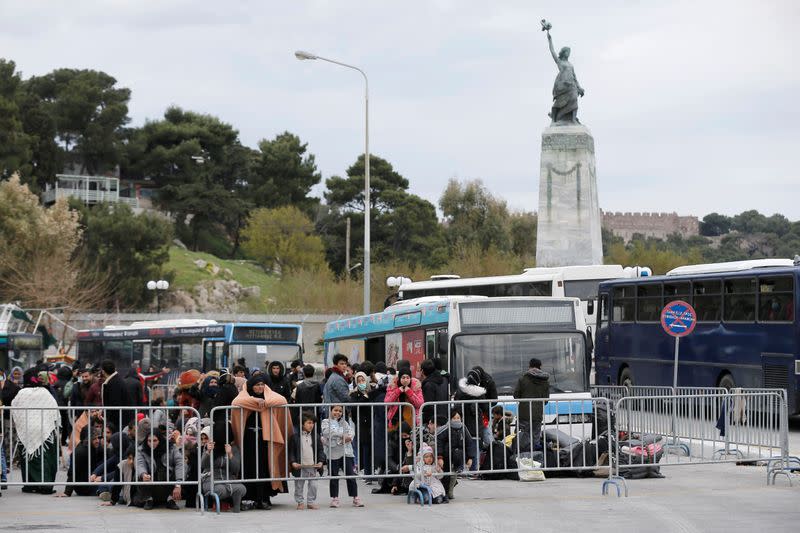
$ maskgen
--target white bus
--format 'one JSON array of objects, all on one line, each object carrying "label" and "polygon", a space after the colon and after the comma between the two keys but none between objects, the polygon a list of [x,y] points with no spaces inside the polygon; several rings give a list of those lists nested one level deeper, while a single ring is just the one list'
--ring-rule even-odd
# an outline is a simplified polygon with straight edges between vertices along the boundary
[{"label": "white bus", "polygon": [[579,266],[547,267],[528,268],[518,275],[465,278],[453,275],[434,276],[428,281],[408,281],[399,285],[398,300],[409,300],[422,297],[441,296],[467,296],[471,295],[493,297],[536,296],[571,297],[580,299],[586,323],[592,325],[596,323],[596,304],[599,282],[621,278],[630,278],[651,275],[651,269],[644,267],[623,267],[619,265],[583,265]]}]

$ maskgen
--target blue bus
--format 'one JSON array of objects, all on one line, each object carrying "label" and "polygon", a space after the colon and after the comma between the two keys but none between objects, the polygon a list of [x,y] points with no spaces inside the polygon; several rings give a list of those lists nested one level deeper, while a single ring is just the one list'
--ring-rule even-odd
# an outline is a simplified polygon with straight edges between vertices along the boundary
[{"label": "blue bus", "polygon": [[150,366],[159,369],[166,367],[179,371],[194,369],[203,371],[232,366],[240,359],[244,359],[247,367],[263,367],[266,361],[286,361],[301,359],[304,351],[301,325],[270,323],[220,323],[210,320],[180,319],[158,321],[136,322],[128,326],[108,326],[102,329],[82,330],[77,333],[77,357],[81,362],[96,363],[107,358],[113,359],[119,369],[127,369],[137,365],[146,371]]},{"label": "blue bus", "polygon": [[608,281],[600,284],[599,308],[595,347],[596,384],[671,386],[673,381],[674,340],[663,331],[659,318],[663,306],[673,300],[684,300],[693,306],[697,314],[697,323],[693,332],[681,339],[678,385],[689,387],[761,387],[786,389],[790,414],[800,412],[800,323],[798,319],[800,282],[800,261],[771,259],[679,267],[662,276]]},{"label": "blue bus", "polygon": [[334,321],[327,324],[323,339],[326,366],[330,365],[334,354],[343,353],[351,362],[382,361],[389,367],[396,367],[398,359],[410,360],[414,376],[419,377],[420,364],[424,359],[441,358],[443,365],[451,374],[451,386],[475,366],[480,366],[494,378],[500,398],[510,398],[520,375],[527,370],[530,357],[537,357],[543,361],[543,369],[551,374],[551,398],[556,399],[563,394],[565,398],[588,397],[590,354],[585,321],[578,298],[534,297],[512,297],[490,298],[481,296],[443,297],[432,296],[397,302],[379,313]]}]

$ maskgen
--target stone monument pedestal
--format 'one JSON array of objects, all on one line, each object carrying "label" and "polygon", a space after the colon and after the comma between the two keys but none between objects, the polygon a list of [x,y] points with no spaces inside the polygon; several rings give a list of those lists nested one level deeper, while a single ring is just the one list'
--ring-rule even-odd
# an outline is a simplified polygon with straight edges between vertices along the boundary
[{"label": "stone monument pedestal", "polygon": [[588,128],[579,124],[549,126],[542,135],[536,262],[536,266],[547,267],[574,265],[598,265],[603,263],[601,232],[601,215],[599,207],[596,182],[594,140]]}]

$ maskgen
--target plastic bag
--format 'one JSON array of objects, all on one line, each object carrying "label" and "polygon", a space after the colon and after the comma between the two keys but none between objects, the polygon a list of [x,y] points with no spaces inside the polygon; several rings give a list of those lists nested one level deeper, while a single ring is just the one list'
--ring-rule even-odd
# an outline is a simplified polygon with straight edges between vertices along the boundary
[{"label": "plastic bag", "polygon": [[519,469],[519,480],[528,482],[533,481],[544,481],[546,478],[543,470],[540,469],[542,465],[538,461],[533,460],[530,453],[522,453],[517,456],[517,462]]}]

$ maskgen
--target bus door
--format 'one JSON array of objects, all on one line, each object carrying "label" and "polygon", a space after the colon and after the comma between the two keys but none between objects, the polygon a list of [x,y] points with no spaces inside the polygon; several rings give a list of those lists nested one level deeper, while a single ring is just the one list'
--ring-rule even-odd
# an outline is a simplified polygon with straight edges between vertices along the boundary
[{"label": "bus door", "polygon": [[211,370],[218,369],[223,366],[227,366],[227,357],[223,357],[225,344],[223,340],[219,339],[203,339],[202,343],[203,347],[203,372],[207,372]]}]

